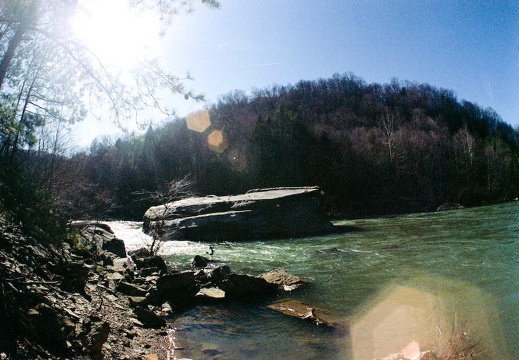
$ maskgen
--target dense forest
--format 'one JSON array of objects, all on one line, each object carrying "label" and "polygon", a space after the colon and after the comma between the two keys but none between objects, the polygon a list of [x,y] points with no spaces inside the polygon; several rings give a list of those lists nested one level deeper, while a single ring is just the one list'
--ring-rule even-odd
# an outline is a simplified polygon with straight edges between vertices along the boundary
[{"label": "dense forest", "polygon": [[369,83],[350,73],[312,81],[301,81],[294,85],[276,85],[263,89],[256,89],[249,95],[241,91],[230,92],[204,110],[186,117],[171,119],[156,128],[150,126],[144,135],[115,139],[106,137],[95,140],[88,151],[65,157],[30,150],[23,153],[24,163],[39,184],[54,200],[55,204],[70,217],[107,217],[139,219],[152,202],[147,194],[165,191],[168,182],[188,178],[193,184],[193,192],[200,194],[235,194],[252,188],[265,187],[318,185],[323,190],[326,210],[334,217],[357,217],[434,210],[442,203],[451,202],[472,206],[509,200],[519,196],[519,132],[503,121],[493,109],[481,107],[468,101],[459,101],[452,91],[423,84],[393,80],[388,84]]}]

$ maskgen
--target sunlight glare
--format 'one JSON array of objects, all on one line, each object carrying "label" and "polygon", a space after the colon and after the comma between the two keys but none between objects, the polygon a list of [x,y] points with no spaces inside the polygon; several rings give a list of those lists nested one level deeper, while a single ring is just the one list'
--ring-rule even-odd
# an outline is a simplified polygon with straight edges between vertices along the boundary
[{"label": "sunlight glare", "polygon": [[227,149],[228,145],[223,132],[220,130],[213,130],[208,136],[207,140],[210,151],[211,150],[218,153],[222,153]]},{"label": "sunlight glare", "polygon": [[86,44],[90,50],[103,62],[109,65],[123,68],[127,68],[144,59],[153,57],[158,50],[158,43],[161,27],[159,17],[154,13],[134,10],[130,8],[127,0],[79,0],[76,7],[76,12],[71,23],[75,36]]}]

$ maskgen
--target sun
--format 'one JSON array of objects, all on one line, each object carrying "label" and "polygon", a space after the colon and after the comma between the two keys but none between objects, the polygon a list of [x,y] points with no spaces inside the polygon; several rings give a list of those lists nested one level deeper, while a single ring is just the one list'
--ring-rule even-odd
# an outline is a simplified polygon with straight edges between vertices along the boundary
[{"label": "sun", "polygon": [[158,45],[161,27],[159,17],[151,11],[141,11],[130,8],[128,0],[78,0],[75,13],[71,25],[75,36],[87,46],[89,50],[105,64],[118,67],[123,69],[133,66],[141,60],[153,57],[158,50]]}]

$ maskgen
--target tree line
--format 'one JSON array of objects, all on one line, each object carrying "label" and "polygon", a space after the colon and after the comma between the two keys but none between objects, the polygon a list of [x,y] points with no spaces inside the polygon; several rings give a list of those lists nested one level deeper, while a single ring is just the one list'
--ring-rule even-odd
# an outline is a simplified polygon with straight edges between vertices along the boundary
[{"label": "tree line", "polygon": [[[17,214],[29,224],[38,211],[48,217],[80,218],[105,216],[139,218],[151,203],[149,194],[164,192],[172,181],[189,178],[198,194],[232,194],[259,187],[318,185],[323,189],[326,210],[334,216],[349,217],[431,210],[445,202],[456,202],[469,206],[509,200],[518,196],[518,130],[505,123],[495,111],[456,97],[452,91],[423,84],[394,80],[387,84],[368,83],[351,73],[335,74],[331,78],[299,82],[293,85],[275,85],[247,93],[237,90],[224,95],[200,112],[183,118],[171,118],[160,126],[150,127],[143,136],[129,136],[119,139],[100,138],[92,143],[89,151],[66,156],[72,146],[66,142],[71,123],[84,119],[88,110],[116,123],[133,117],[140,108],[151,103],[162,108],[154,94],[164,88],[188,98],[200,100],[200,96],[185,88],[181,78],[167,73],[153,60],[127,74],[112,71],[71,34],[69,21],[74,14],[74,4],[66,1],[10,0],[0,4],[0,200],[0,208]],[[190,8],[191,2],[173,2],[165,9],[158,0],[138,0],[132,6],[155,9],[166,23],[182,8]],[[201,0],[206,6],[219,7],[216,0]],[[132,77],[132,86],[120,81]],[[141,92],[143,78],[148,92]]]},{"label": "tree line", "polygon": [[[194,130],[188,118],[174,118],[154,128],[150,126],[144,135],[117,139],[101,138],[93,141],[90,150],[62,160],[65,173],[56,177],[60,179],[72,179],[70,186],[76,188],[61,201],[71,214],[82,209],[87,216],[101,212],[115,217],[140,218],[148,206],[153,205],[143,194],[163,191],[169,182],[187,177],[193,181],[197,194],[236,194],[252,188],[265,187],[319,185],[323,191],[325,208],[332,215],[338,217],[356,217],[433,210],[443,203],[454,202],[467,206],[473,206],[511,200],[519,195],[519,132],[500,118],[492,108],[484,108],[465,100],[459,101],[452,91],[432,86],[393,79],[389,84],[369,83],[350,73],[312,81],[301,81],[293,85],[275,85],[262,89],[254,89],[249,95],[242,91],[233,91],[220,97],[218,101],[192,117],[203,117],[207,123],[204,128]],[[62,192],[67,187],[53,183]],[[73,201],[64,199],[73,194]]]}]

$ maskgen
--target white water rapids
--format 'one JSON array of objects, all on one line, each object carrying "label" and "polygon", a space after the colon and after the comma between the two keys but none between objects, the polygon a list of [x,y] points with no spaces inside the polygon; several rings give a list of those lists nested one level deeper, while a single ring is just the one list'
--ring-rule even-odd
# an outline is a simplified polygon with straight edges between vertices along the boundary
[{"label": "white water rapids", "polygon": [[[142,222],[124,221],[108,221],[105,222],[113,231],[116,237],[124,241],[127,252],[144,247],[148,249],[152,242],[152,237],[146,234],[142,230]],[[209,250],[208,245],[200,243],[187,241],[167,241],[160,244],[160,245],[158,254],[164,256],[175,254],[181,255],[204,254]]]}]

